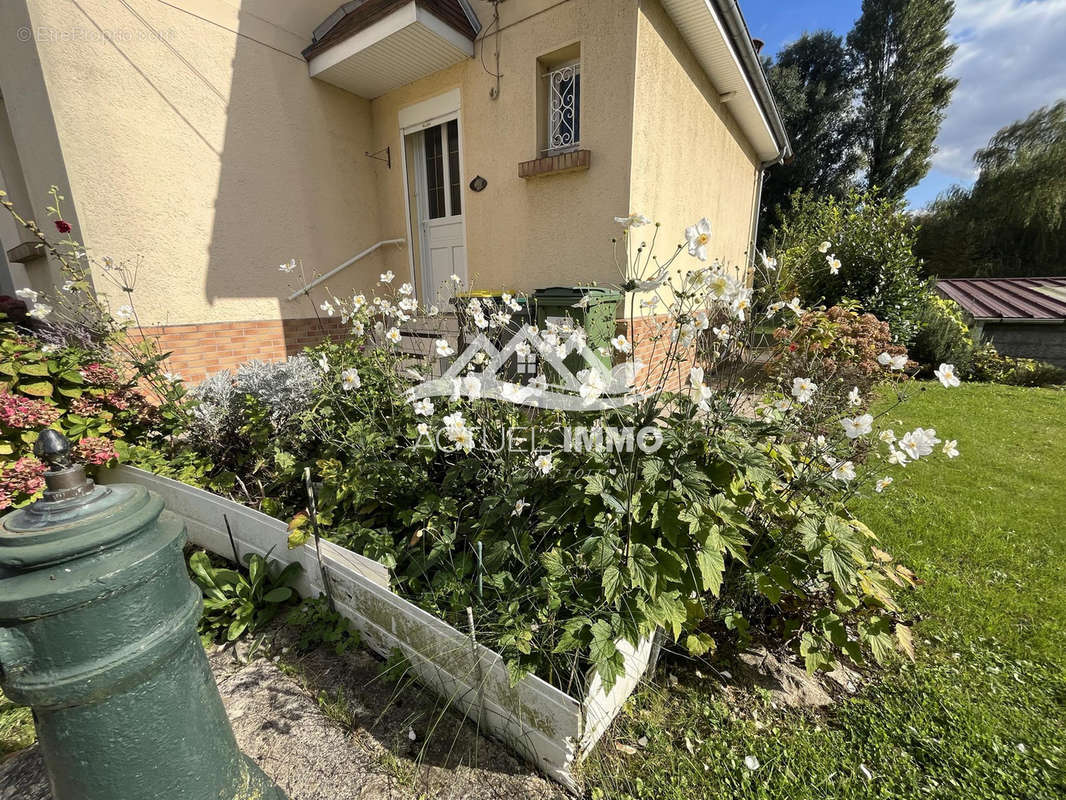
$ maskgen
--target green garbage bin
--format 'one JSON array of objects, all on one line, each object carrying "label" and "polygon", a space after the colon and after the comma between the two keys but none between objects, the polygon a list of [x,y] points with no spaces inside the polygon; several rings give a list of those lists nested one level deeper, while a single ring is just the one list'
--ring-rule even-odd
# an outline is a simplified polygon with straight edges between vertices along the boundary
[{"label": "green garbage bin", "polygon": [[[610,342],[616,334],[616,318],[618,306],[622,299],[622,294],[615,290],[599,287],[552,287],[537,290],[533,296],[536,307],[537,326],[544,330],[549,322],[564,326],[569,320],[573,326],[583,327],[589,347],[609,369],[612,363]],[[587,366],[581,354],[572,353],[563,361],[573,373]],[[607,357],[597,352],[602,347],[606,348]],[[576,307],[585,297],[588,302],[582,307]]]},{"label": "green garbage bin", "polygon": [[[462,352],[470,343],[475,332],[470,326],[470,316],[466,311],[469,301],[474,298],[488,302],[491,310],[504,309],[511,315],[511,320],[507,325],[482,331],[497,348],[503,349],[524,326],[534,321],[532,301],[528,296],[513,294],[512,298],[520,307],[519,312],[503,305],[503,292],[480,290],[457,293],[451,300],[459,317],[467,325],[460,325],[458,337],[458,351]],[[528,358],[521,357],[515,354],[499,370],[497,377],[523,383],[530,377],[536,374],[535,355]]]}]

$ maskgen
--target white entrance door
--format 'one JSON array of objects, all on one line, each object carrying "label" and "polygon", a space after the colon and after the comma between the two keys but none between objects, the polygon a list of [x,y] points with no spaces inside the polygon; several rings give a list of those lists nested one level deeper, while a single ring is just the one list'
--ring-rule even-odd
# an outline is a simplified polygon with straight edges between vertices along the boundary
[{"label": "white entrance door", "polygon": [[454,293],[453,273],[466,280],[466,257],[460,162],[458,119],[452,119],[427,128],[416,135],[414,156],[418,195],[419,233],[421,248],[423,298],[426,303],[444,303]]}]

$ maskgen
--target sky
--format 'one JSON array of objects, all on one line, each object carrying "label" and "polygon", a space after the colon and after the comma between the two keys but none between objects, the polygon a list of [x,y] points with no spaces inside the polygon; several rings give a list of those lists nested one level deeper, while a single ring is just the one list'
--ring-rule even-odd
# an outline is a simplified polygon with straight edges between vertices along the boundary
[{"label": "sky", "polygon": [[[949,71],[959,81],[939,134],[931,170],[924,180],[906,195],[911,208],[920,209],[953,184],[970,186],[977,174],[971,157],[1001,127],[1024,117],[1036,109],[1066,98],[1066,0],[956,0],[956,11],[948,32],[958,48]],[[861,0],[739,0],[752,35],[765,41],[764,54],[773,54],[804,33],[827,28],[844,37],[861,11]]]}]

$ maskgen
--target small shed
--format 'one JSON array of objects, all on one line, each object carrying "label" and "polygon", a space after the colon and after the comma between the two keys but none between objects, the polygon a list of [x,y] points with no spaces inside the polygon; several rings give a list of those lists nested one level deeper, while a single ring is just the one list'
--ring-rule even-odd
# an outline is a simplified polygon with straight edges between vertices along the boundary
[{"label": "small shed", "polygon": [[946,279],[938,281],[936,288],[941,295],[957,302],[969,317],[975,341],[991,341],[1000,353],[1016,357],[1028,357],[1066,368],[1066,277],[1035,277],[1031,278],[968,278]]}]

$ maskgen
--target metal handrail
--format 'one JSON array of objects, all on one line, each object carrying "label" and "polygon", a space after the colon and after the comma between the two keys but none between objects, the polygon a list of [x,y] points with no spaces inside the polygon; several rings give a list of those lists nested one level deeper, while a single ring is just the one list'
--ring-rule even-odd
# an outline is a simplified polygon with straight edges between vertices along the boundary
[{"label": "metal handrail", "polygon": [[395,239],[383,240],[378,242],[344,262],[330,271],[314,280],[288,297],[289,302],[294,300],[300,296],[305,295],[313,288],[339,272],[385,245],[392,244],[406,244],[405,238],[397,238]]}]

